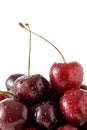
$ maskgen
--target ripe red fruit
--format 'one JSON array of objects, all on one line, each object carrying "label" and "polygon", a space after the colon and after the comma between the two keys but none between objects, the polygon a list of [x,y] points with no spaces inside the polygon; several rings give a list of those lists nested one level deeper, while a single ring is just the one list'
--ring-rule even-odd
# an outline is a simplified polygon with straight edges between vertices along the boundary
[{"label": "ripe red fruit", "polygon": [[63,93],[67,90],[73,88],[78,89],[76,88],[80,88],[81,85],[83,80],[83,69],[81,65],[79,63],[75,62],[70,62],[72,63],[54,63],[51,68],[50,71],[50,80],[52,84],[52,85],[58,89],[60,93]]},{"label": "ripe red fruit", "polygon": [[48,102],[44,102],[38,105],[35,110],[34,117],[35,115],[35,120],[37,124],[41,129],[54,130],[58,124],[59,122],[59,118],[58,120],[59,116],[58,113],[58,109],[55,103],[51,101],[46,101]]},{"label": "ripe red fruit", "polygon": [[67,121],[76,125],[79,126],[83,125],[87,120],[87,92],[79,89],[77,90],[67,90],[61,98],[60,101],[60,108],[63,114]]},{"label": "ripe red fruit", "polygon": [[29,104],[34,104],[40,102],[46,98],[47,98],[48,93],[49,89],[49,85],[50,86],[48,81],[41,75],[37,74],[31,76],[30,77],[26,76],[19,77],[15,82],[14,85],[14,92],[16,96],[22,100],[31,103]]},{"label": "ripe red fruit", "polygon": [[29,117],[28,117],[29,115],[27,107],[23,104],[22,103],[15,100],[11,98],[6,98],[8,99],[5,99],[1,101],[0,102],[0,130],[22,130],[24,125],[25,125]]},{"label": "ripe red fruit", "polygon": [[67,125],[64,125],[58,128],[57,130],[79,130],[74,126],[69,124],[65,124]]},{"label": "ripe red fruit", "polygon": [[14,83],[17,78],[23,76],[25,74],[23,74],[15,73],[17,74],[13,74],[9,76],[6,80],[6,82],[5,82],[7,90],[13,93],[14,93]]},{"label": "ripe red fruit", "polygon": [[0,101],[6,98],[7,98],[5,94],[1,93],[0,94]]}]

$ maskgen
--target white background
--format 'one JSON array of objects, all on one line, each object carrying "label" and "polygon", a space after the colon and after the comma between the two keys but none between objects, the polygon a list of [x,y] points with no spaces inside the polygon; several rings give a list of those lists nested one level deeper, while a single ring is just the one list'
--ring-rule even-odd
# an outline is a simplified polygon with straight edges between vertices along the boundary
[{"label": "white background", "polygon": [[[13,0],[0,0],[0,89],[5,89],[5,81],[8,76],[15,73],[23,73],[27,74],[27,70],[28,48],[29,39],[28,35],[29,35],[27,31],[19,27],[18,23],[21,22],[25,23],[29,23],[31,30],[41,35],[46,38],[50,41],[57,47],[61,50],[67,62],[77,61],[81,63],[83,67],[84,71],[84,83],[87,84],[87,50],[86,46],[87,42],[87,0]],[[51,65],[55,62],[62,62],[62,60],[60,56],[55,49],[54,49],[49,45],[41,39],[33,35],[32,36],[32,40],[31,61],[31,74],[39,73],[43,75],[47,78],[49,79],[49,70]]]}]

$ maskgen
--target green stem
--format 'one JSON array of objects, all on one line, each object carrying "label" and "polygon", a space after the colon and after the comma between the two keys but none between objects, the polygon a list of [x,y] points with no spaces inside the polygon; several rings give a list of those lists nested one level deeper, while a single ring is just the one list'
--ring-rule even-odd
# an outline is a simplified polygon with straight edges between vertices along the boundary
[{"label": "green stem", "polygon": [[66,61],[63,55],[60,50],[56,47],[48,40],[42,36],[32,31],[28,28],[27,28],[26,24],[24,25],[21,23],[19,23],[20,26],[33,34],[41,38],[51,45],[54,49],[55,48],[62,58],[64,63],[66,63]]},{"label": "green stem", "polygon": [[0,93],[7,95],[8,95],[8,94],[13,96],[14,98],[15,96],[15,95],[8,91],[4,91],[0,90]]},{"label": "green stem", "polygon": [[34,32],[30,32],[35,35],[36,35],[44,40],[57,50],[58,53],[60,54],[62,58],[64,63],[66,63],[65,59],[63,55],[60,50],[56,47],[48,40],[42,36]]},{"label": "green stem", "polygon": [[[30,64],[31,52],[31,31],[28,32],[30,32],[29,35],[29,52],[28,65],[28,76],[30,76]],[[30,30],[30,29],[29,28],[29,30]]]},{"label": "green stem", "polygon": [[26,23],[24,26],[22,23],[19,23],[20,26],[25,29],[29,32],[29,48],[28,53],[29,51],[28,60],[28,76],[30,76],[30,64],[31,52],[31,31],[29,26],[30,25]]}]

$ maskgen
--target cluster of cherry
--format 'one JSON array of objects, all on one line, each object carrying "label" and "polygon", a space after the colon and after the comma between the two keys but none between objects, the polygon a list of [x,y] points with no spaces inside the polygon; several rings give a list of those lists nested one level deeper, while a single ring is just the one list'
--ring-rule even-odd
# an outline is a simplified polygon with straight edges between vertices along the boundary
[{"label": "cluster of cherry", "polygon": [[[33,32],[32,33],[37,35],[39,36],[50,43],[54,48],[56,48],[61,55],[64,61],[64,63],[55,63],[51,66],[49,74],[49,81],[43,76],[40,74],[28,75],[28,76],[24,74],[13,74],[9,76],[6,80],[6,85],[7,91],[0,91],[0,130],[84,130],[82,129],[87,130],[87,86],[82,84],[83,78],[83,69],[80,63],[76,62],[74,62],[66,63],[64,58],[61,52],[52,44],[47,40],[39,35]],[[29,28],[28,24],[24,25],[20,23],[20,25],[31,33],[31,31]]]}]

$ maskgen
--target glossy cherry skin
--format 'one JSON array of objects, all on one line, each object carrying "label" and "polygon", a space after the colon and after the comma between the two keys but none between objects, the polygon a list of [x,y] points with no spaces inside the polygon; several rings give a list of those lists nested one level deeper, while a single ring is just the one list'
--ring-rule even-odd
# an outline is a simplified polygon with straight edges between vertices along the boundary
[{"label": "glossy cherry skin", "polygon": [[57,88],[58,89],[60,93],[64,93],[66,90],[74,88],[75,89],[80,88],[81,85],[83,80],[83,69],[81,65],[79,63],[75,62],[70,62],[72,63],[55,63],[51,66],[50,73],[50,80],[53,86]]},{"label": "glossy cherry skin", "polygon": [[49,89],[49,82],[42,76],[38,74],[34,74],[36,75],[29,76],[31,77],[25,76],[20,77],[15,81],[14,86],[15,95],[22,100],[23,100],[32,104],[34,103],[34,104],[39,102],[47,98],[48,93]]},{"label": "glossy cherry skin", "polygon": [[8,97],[4,94],[2,93],[1,93],[0,94],[0,101],[6,98]]},{"label": "glossy cherry skin", "polygon": [[70,124],[66,124],[66,125],[61,126],[57,129],[55,130],[78,130],[76,127]]},{"label": "glossy cherry skin", "polygon": [[27,107],[23,104],[11,98],[6,98],[8,99],[5,99],[1,101],[0,102],[0,129],[3,130],[23,130],[23,127],[26,123],[29,117],[28,118],[29,114]]},{"label": "glossy cherry skin", "polygon": [[87,92],[79,89],[77,90],[67,90],[61,98],[60,101],[60,108],[63,114],[63,115],[65,118],[69,123],[73,123],[75,125],[80,126],[84,124],[87,120]]},{"label": "glossy cherry skin", "polygon": [[48,102],[44,102],[40,104],[36,107],[34,117],[35,115],[35,120],[38,125],[40,128],[40,129],[53,130],[55,129],[59,122],[57,121],[59,121],[58,118],[59,118],[58,115],[58,109],[56,107],[55,103],[50,101],[46,101]]},{"label": "glossy cherry skin", "polygon": [[14,81],[19,77],[25,75],[23,74],[15,73],[17,74],[13,74],[11,75],[7,78],[5,83],[6,85],[7,90],[13,93],[14,91],[14,86],[13,88],[14,84]]}]

